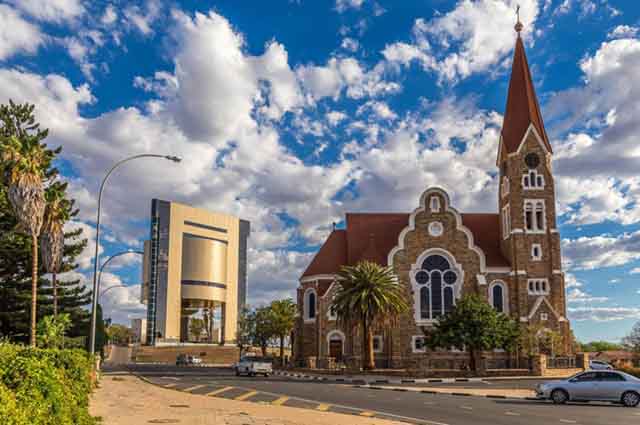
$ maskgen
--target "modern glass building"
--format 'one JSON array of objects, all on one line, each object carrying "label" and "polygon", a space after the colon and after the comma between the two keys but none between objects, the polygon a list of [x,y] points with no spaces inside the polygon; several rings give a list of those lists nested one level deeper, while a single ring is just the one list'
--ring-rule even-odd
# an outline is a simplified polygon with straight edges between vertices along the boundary
[{"label": "modern glass building", "polygon": [[141,295],[142,302],[147,305],[147,323],[146,342],[150,345],[205,344],[234,344],[239,311],[245,306],[247,281],[247,241],[250,231],[250,223],[233,216],[206,211],[177,203],[153,199],[151,210],[151,229],[150,240],[146,241],[144,247],[143,280]]}]

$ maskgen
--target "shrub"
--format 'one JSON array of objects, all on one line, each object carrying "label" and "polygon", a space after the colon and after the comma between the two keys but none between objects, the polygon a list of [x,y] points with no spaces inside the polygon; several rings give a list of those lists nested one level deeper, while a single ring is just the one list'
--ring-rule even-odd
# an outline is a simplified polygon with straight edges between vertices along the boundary
[{"label": "shrub", "polygon": [[28,425],[28,423],[25,414],[18,407],[16,399],[13,393],[7,389],[4,385],[0,383],[0,423],[4,425]]},{"label": "shrub", "polygon": [[97,422],[88,414],[88,398],[91,388],[90,377],[92,366],[86,353],[78,350],[38,349],[0,344],[0,385],[9,393],[2,396],[8,399],[8,406],[12,406],[12,399],[19,414],[16,418],[23,416],[26,420],[25,424],[38,425],[90,425]]}]

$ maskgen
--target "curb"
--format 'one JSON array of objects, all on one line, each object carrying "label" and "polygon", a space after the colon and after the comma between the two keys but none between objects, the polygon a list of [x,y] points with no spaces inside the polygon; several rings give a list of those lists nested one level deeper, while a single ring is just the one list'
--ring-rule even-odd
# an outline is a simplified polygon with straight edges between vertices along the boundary
[{"label": "curb", "polygon": [[318,381],[323,381],[343,383],[358,385],[395,384],[405,384],[412,383],[416,384],[439,383],[475,382],[481,382],[485,380],[485,378],[446,378],[402,379],[375,379],[365,380],[361,378],[339,378],[290,372],[275,370],[272,375],[294,378]]},{"label": "curb", "polygon": [[431,390],[426,389],[422,390],[405,388],[379,386],[373,385],[354,385],[353,388],[393,391],[398,392],[413,392],[432,395],[446,395],[464,397],[477,397],[495,399],[525,400],[534,401],[543,401],[535,397],[524,397],[489,394],[484,395],[461,392],[447,392]]}]

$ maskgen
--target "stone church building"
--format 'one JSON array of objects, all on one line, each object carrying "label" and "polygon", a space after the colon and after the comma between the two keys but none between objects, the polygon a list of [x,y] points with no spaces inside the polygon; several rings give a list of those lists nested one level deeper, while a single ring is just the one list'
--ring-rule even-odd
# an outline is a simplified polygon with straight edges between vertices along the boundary
[{"label": "stone church building", "polygon": [[566,314],[565,285],[561,262],[561,244],[556,222],[556,197],[551,162],[553,152],[543,122],[518,25],[518,30],[501,136],[497,144],[497,165],[499,172],[498,213],[461,213],[451,204],[449,194],[440,188],[429,188],[423,193],[415,210],[410,213],[346,213],[346,228],[333,230],[301,277],[297,293],[299,316],[293,335],[294,361],[299,365],[326,367],[334,362],[359,365],[361,350],[356,330],[340,328],[331,310],[331,301],[336,288],[335,276],[343,265],[351,265],[366,260],[392,267],[412,307],[409,313],[400,318],[396,327],[374,330],[374,351],[378,367],[403,368],[426,368],[444,354],[461,357],[464,353],[431,351],[425,348],[423,328],[431,326],[441,316],[452,309],[458,299],[465,294],[477,294],[499,311],[508,315],[523,325],[536,324],[559,333],[563,340],[561,351],[570,348],[570,329]]}]

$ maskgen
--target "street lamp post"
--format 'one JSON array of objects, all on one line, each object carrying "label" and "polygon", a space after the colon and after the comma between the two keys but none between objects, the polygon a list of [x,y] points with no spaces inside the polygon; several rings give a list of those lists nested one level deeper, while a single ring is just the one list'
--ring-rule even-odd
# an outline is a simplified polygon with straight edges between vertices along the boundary
[{"label": "street lamp post", "polygon": [[124,163],[135,159],[148,157],[163,158],[177,163],[181,161],[180,157],[168,155],[150,154],[138,154],[121,160],[114,164],[109,170],[103,179],[100,186],[99,193],[97,213],[96,224],[96,235],[94,261],[93,287],[92,300],[92,312],[90,334],[90,345],[89,350],[92,357],[95,355],[95,342],[96,332],[97,310],[97,304],[99,295],[98,290],[98,281],[97,277],[98,272],[99,250],[100,224],[101,200],[104,188],[108,178],[115,169]]}]

